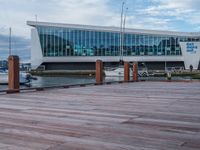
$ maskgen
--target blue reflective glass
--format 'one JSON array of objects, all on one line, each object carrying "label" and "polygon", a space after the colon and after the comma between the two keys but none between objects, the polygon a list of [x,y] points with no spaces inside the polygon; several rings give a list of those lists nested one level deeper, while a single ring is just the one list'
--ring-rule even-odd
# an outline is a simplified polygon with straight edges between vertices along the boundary
[{"label": "blue reflective glass", "polygon": [[[75,29],[69,28],[47,27],[41,26],[37,26],[37,28],[41,45],[42,51],[44,57],[48,57],[71,56],[119,56],[120,46],[120,36],[119,32],[107,32],[92,30]],[[152,55],[156,56],[165,55],[182,55],[181,53],[180,42],[185,41],[200,41],[200,37],[194,38],[181,37],[171,36],[149,35],[126,33],[123,37],[123,56],[140,56],[147,55],[152,56]]]}]

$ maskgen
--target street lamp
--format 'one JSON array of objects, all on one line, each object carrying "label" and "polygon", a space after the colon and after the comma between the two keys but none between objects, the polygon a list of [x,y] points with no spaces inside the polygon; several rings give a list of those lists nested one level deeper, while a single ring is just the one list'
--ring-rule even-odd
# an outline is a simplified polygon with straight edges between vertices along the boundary
[{"label": "street lamp", "polygon": [[128,9],[128,7],[127,7],[125,12],[123,24],[122,35],[122,59],[123,61],[123,57],[124,43],[124,39],[125,29],[126,21],[126,17]]},{"label": "street lamp", "polygon": [[122,57],[122,30],[123,26],[122,28],[123,24],[123,19],[124,7],[125,3],[123,0],[122,4],[121,15],[120,30],[120,62],[122,60],[121,55]]},{"label": "street lamp", "polygon": [[12,35],[11,36],[12,32],[11,34],[12,30],[10,26],[9,31],[9,55],[11,55],[11,47],[12,49],[11,44],[11,39],[12,41],[11,37]]}]

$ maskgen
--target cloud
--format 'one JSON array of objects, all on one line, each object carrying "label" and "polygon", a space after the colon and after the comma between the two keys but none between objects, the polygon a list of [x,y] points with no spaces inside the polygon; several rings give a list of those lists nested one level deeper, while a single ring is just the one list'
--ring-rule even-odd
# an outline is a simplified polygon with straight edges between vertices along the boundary
[{"label": "cloud", "polygon": [[7,41],[9,32],[9,27],[12,27],[12,35],[16,37],[16,41],[11,44],[15,44],[15,48],[13,45],[13,53],[21,56],[26,59],[30,53],[30,37],[30,27],[26,25],[26,20],[35,20],[36,13],[38,17],[38,21],[50,22],[71,23],[79,24],[106,25],[118,25],[118,15],[109,10],[110,9],[107,4],[109,2],[106,0],[59,0],[61,1],[53,0],[42,0],[44,1],[36,0],[22,0],[18,1],[14,0],[0,0],[0,43],[0,58],[7,58],[8,50],[8,45]]},{"label": "cloud", "polygon": [[[169,23],[173,23],[173,26],[176,26],[175,23],[177,23],[180,21],[184,22],[184,24],[186,24],[189,26],[191,26],[190,30],[195,31],[199,29],[200,23],[199,18],[198,20],[200,13],[200,1],[198,0],[151,0],[153,4],[143,9],[138,10],[138,14],[140,14],[146,16],[162,19],[164,18],[164,17],[169,19],[168,24],[169,27]],[[177,31],[180,27],[181,26],[177,26]],[[187,30],[189,29],[184,29]]]},{"label": "cloud", "polygon": [[[24,40],[27,45],[22,45],[21,49],[23,49],[26,53],[26,49],[30,49],[30,44],[27,44],[27,39],[30,39],[30,27],[26,25],[26,20],[35,20],[35,15],[37,15],[38,21],[51,22],[65,23],[80,24],[99,25],[106,26],[115,26],[119,27],[120,23],[121,4],[122,0],[55,0],[0,0],[0,35],[7,36],[9,31],[9,27],[12,27],[12,32],[13,36],[17,37]],[[200,28],[200,0],[126,0],[126,7],[129,7],[127,18],[126,26],[130,28],[139,28],[161,30],[193,31],[198,31]],[[6,45],[2,43],[3,38],[0,36],[0,56]]]},{"label": "cloud", "polygon": [[[30,28],[26,24],[26,20],[35,20],[35,15],[37,14],[38,21],[67,23],[78,24],[102,25],[105,26],[119,26],[120,20],[121,4],[122,0],[58,0],[60,1],[54,0],[22,0],[18,1],[14,0],[0,0],[0,20],[1,18],[0,27],[0,34],[7,34],[8,28],[11,27],[13,28],[13,34],[23,36],[30,39]],[[193,25],[196,27],[199,25],[199,19],[197,19],[200,13],[200,0],[134,0],[126,0],[126,7],[129,7],[129,10],[127,18],[127,27],[138,27],[148,29],[160,29],[160,24],[166,29],[175,29],[179,30],[175,23],[177,21],[183,21],[188,24]]]},{"label": "cloud", "polygon": [[198,10],[200,7],[200,1],[198,0],[164,0],[166,1],[161,0],[157,0],[158,3],[160,3],[160,7],[161,6],[168,9],[193,9]]},{"label": "cloud", "polygon": [[[28,61],[30,58],[30,40],[28,39],[24,39],[26,38],[16,36],[12,36],[11,39],[11,54],[14,55],[18,55],[21,59],[23,61]],[[0,59],[7,59],[7,58],[9,54],[9,37],[5,35],[1,35],[0,33]]]},{"label": "cloud", "polygon": [[28,37],[30,36],[30,27],[27,26],[26,23],[27,20],[35,20],[36,13],[38,17],[38,21],[53,22],[69,23],[84,24],[89,24],[98,25],[102,24],[107,25],[116,24],[117,19],[116,14],[112,12],[107,4],[109,0],[59,0],[61,1],[53,0],[45,0],[41,1],[37,0],[22,0],[18,1],[14,0],[0,0],[0,9],[2,12],[0,16],[1,21],[0,23],[0,27],[5,27],[7,28],[12,27],[15,34],[20,35]]}]

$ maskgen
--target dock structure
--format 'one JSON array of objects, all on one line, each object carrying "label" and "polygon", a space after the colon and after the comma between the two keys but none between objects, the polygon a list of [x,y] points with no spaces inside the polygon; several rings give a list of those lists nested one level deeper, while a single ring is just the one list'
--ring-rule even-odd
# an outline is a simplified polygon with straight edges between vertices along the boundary
[{"label": "dock structure", "polygon": [[97,86],[78,87],[66,89],[56,89],[33,92],[29,92],[17,94],[0,95],[0,149],[3,150],[162,150],[200,150],[200,82],[183,83],[181,82],[133,82],[131,83],[116,84]]}]

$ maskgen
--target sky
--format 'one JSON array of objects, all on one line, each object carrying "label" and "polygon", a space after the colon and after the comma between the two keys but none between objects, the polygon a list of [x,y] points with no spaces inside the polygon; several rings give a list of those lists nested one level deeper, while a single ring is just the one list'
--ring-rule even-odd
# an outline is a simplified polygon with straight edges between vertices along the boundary
[{"label": "sky", "polygon": [[[120,20],[122,0],[0,0],[0,59],[6,59],[8,56],[8,42],[9,28],[12,27],[12,54],[19,55],[22,61],[28,62],[30,59],[30,30],[32,28],[26,25],[26,21],[35,21],[37,16],[37,21],[48,22],[82,24],[90,25],[113,26],[120,27]],[[125,8],[128,7],[126,27],[131,28],[145,29],[164,30],[195,32],[200,32],[200,0],[124,0],[126,3]]]}]

